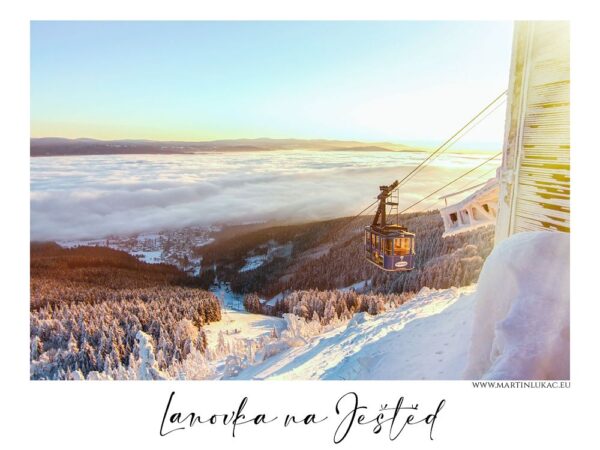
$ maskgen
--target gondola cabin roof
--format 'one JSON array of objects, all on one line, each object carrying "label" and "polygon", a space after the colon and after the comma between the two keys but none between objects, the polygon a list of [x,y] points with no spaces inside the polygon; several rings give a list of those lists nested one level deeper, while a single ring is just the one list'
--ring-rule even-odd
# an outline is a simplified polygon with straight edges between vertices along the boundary
[{"label": "gondola cabin roof", "polygon": [[402,226],[393,224],[391,225],[387,225],[383,227],[368,226],[364,228],[368,231],[381,236],[394,237],[414,237],[415,235],[414,233],[408,232],[406,228]]}]

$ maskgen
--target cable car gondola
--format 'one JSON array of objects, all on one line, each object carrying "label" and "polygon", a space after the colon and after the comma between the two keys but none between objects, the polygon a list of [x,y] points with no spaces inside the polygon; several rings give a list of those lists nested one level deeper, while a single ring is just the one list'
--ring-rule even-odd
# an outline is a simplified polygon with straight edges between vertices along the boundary
[{"label": "cable car gondola", "polygon": [[[506,89],[479,112],[468,122],[421,162],[400,181],[397,180],[389,186],[380,186],[380,193],[375,201],[356,216],[351,221],[360,216],[378,201],[379,203],[373,222],[370,226],[365,227],[365,255],[367,260],[383,270],[394,272],[409,271],[415,268],[415,234],[408,231],[398,223],[398,202],[388,202],[388,198],[393,195],[398,196],[398,187],[402,185],[430,161],[445,151],[458,140],[474,128],[484,119],[501,105],[498,101],[508,93]],[[402,211],[403,213],[462,178],[488,163],[501,154],[500,152],[432,193]],[[386,206],[391,206],[390,216],[395,209],[396,215],[396,224],[387,224]],[[484,114],[490,111],[485,117]],[[490,109],[495,105],[494,109]]]},{"label": "cable car gondola", "polygon": [[398,202],[389,202],[388,199],[400,183],[396,181],[388,186],[380,186],[380,194],[378,195],[379,205],[371,225],[365,228],[365,255],[367,260],[383,270],[394,272],[410,271],[414,268],[415,260],[415,234],[408,232],[406,228],[398,224],[387,224],[386,206],[390,206],[397,211]]}]

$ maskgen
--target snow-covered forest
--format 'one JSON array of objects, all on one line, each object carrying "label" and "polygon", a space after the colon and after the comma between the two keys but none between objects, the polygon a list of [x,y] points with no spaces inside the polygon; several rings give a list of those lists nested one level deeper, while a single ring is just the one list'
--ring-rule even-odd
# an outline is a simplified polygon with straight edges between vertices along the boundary
[{"label": "snow-covered forest", "polygon": [[[213,294],[203,290],[185,286],[194,284],[194,280],[172,266],[146,264],[123,252],[101,247],[83,247],[66,250],[51,244],[31,244],[31,300],[30,304],[31,378],[58,379],[95,376],[100,373],[117,378],[138,378],[141,374],[138,369],[149,345],[156,345],[156,362],[160,368],[176,367],[192,354],[206,351],[206,339],[202,327],[221,318],[220,304]],[[144,342],[141,333],[146,333],[147,338]]]},{"label": "snow-covered forest", "polygon": [[282,315],[287,312],[309,321],[315,321],[327,325],[331,323],[336,323],[340,320],[345,322],[351,319],[354,314],[364,312],[374,315],[399,306],[405,303],[414,296],[413,292],[398,294],[362,294],[352,290],[331,290],[325,291],[310,290],[306,291],[294,291],[270,304],[262,302],[256,294],[245,295],[244,304],[247,310],[259,314]]},{"label": "snow-covered forest", "polygon": [[[201,278],[206,288],[216,279],[227,280],[237,293],[256,293],[264,298],[270,298],[282,292],[315,289],[324,290],[339,289],[364,280],[370,280],[370,287],[374,292],[387,293],[415,292],[423,287],[444,288],[467,285],[476,282],[484,261],[493,248],[494,227],[490,226],[443,239],[443,222],[438,211],[404,215],[403,222],[409,230],[416,233],[416,268],[412,272],[391,274],[379,270],[364,259],[362,230],[370,218],[357,221],[348,227],[338,220],[283,227],[273,227],[236,235],[215,242],[199,249],[205,261],[205,268]],[[280,255],[251,270],[240,271],[246,259],[262,251],[269,243],[288,244],[291,248],[289,255]]]},{"label": "snow-covered forest", "polygon": [[[261,320],[267,309],[256,295],[246,295],[244,302],[247,312],[230,311],[231,304],[210,292],[193,286],[198,281],[172,266],[161,264],[147,264],[123,252],[103,247],[80,247],[65,249],[53,244],[31,244],[31,300],[30,305],[31,379],[113,379],[224,378],[236,376],[241,370],[291,346],[348,322],[354,313],[364,311],[377,314],[403,303],[412,295],[357,294],[353,291],[300,291],[292,293],[267,311],[284,319]],[[267,322],[268,326],[261,328],[257,322]],[[244,323],[251,329],[241,333]]]},{"label": "snow-covered forest", "polygon": [[[267,378],[394,379],[491,377],[486,361],[505,344],[492,341],[501,318],[495,309],[489,309],[498,288],[496,274],[511,258],[506,255],[479,281],[486,258],[492,249],[493,228],[485,228],[441,240],[440,218],[433,214],[411,215],[406,221],[417,233],[417,268],[410,273],[388,274],[377,270],[363,260],[359,226],[353,233],[341,232],[338,221],[322,222],[300,226],[259,229],[235,236],[237,260],[213,257],[227,239],[217,239],[217,246],[208,246],[205,257],[212,262],[204,277],[191,276],[173,265],[148,264],[124,252],[104,247],[63,248],[53,243],[31,244],[30,365],[31,379],[258,379]],[[539,353],[568,338],[568,326],[563,317],[564,296],[559,299],[556,321],[562,328],[545,341],[531,343]],[[507,365],[493,373],[529,373],[527,368],[510,368],[510,356],[504,355]],[[258,289],[244,295],[231,289],[245,280]],[[481,299],[475,295],[476,282],[484,282]],[[542,369],[539,378],[560,376]],[[511,331],[507,329],[503,342],[512,342]],[[214,284],[202,288],[211,276]],[[505,297],[505,309],[514,299]],[[415,345],[422,349],[416,353],[410,349]]]},{"label": "snow-covered forest", "polygon": [[[220,306],[214,295],[203,290],[177,287],[160,287],[137,289],[125,289],[109,292],[102,301],[86,302],[85,295],[93,295],[97,290],[84,292],[71,288],[64,289],[48,284],[48,290],[64,301],[55,301],[31,311],[30,328],[31,336],[31,378],[63,378],[71,376],[74,371],[86,376],[95,371],[126,379],[128,370],[135,374],[137,361],[143,356],[143,347],[151,342],[157,347],[156,359],[159,367],[164,369],[182,362],[194,351],[204,352],[206,348],[206,337],[202,329],[205,324],[220,320],[221,316]],[[147,333],[146,341],[140,342],[138,332]]]},{"label": "snow-covered forest", "polygon": [[[224,317],[218,300],[212,293],[199,289],[168,286],[158,286],[150,288],[110,290],[95,298],[95,294],[101,292],[99,288],[63,287],[50,281],[36,284],[37,297],[47,299],[47,303],[31,310],[31,379],[160,379],[177,378],[184,379],[234,377],[244,369],[267,359],[271,356],[291,347],[304,344],[309,339],[348,323],[355,313],[379,314],[404,304],[412,295],[357,294],[353,291],[295,291],[275,306],[276,314],[284,316],[280,323],[273,321],[270,328],[251,337],[240,332],[244,321],[252,320],[264,311],[261,306],[257,311],[251,309],[252,300],[259,298],[250,294],[244,300],[251,314],[225,310]],[[231,326],[220,325],[213,331],[213,325],[232,317]]]}]

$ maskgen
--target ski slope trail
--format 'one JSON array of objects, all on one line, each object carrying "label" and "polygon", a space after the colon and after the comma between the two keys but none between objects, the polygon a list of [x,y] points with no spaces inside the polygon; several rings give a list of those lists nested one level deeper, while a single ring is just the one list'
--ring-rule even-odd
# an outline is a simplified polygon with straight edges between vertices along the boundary
[{"label": "ski slope trail", "polygon": [[422,289],[413,300],[395,309],[376,316],[371,316],[366,313],[357,314],[347,324],[311,339],[307,344],[300,347],[293,347],[241,372],[236,379],[331,379],[335,380],[354,379],[460,379],[466,363],[472,327],[475,285],[469,287],[440,290]]}]

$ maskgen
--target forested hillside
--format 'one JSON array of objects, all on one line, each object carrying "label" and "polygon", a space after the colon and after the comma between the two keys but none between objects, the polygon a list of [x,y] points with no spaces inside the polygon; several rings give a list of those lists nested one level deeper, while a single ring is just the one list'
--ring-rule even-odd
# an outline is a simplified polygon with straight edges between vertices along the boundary
[{"label": "forested hillside", "polygon": [[316,290],[295,291],[271,304],[262,303],[256,294],[245,295],[244,304],[246,310],[261,314],[267,314],[280,316],[286,313],[290,313],[309,321],[316,321],[325,326],[340,321],[345,322],[351,319],[355,313],[366,312],[372,315],[377,315],[389,309],[395,308],[405,303],[413,297],[413,293],[393,294],[360,294],[352,290],[341,291],[337,290],[320,291]]},{"label": "forested hillside", "polygon": [[[416,236],[416,269],[405,273],[389,273],[379,270],[364,259],[363,228],[371,219],[365,218],[349,223],[347,218],[298,225],[267,227],[262,225],[226,230],[210,245],[200,248],[203,257],[201,278],[192,277],[171,265],[145,263],[127,253],[104,247],[78,247],[67,249],[51,243],[31,243],[31,324],[31,379],[95,378],[110,379],[142,379],[228,377],[288,346],[346,323],[357,313],[377,315],[406,303],[423,287],[444,288],[467,285],[477,281],[484,260],[493,248],[493,228],[486,228],[442,239],[443,225],[437,212],[406,215],[402,221]],[[228,283],[236,293],[245,293],[244,306],[251,313],[283,317],[294,330],[287,330],[284,337],[269,331],[252,338],[237,337],[234,325],[229,339],[221,332],[215,348],[208,346],[206,325],[221,320],[221,306],[216,296],[199,287],[210,288],[215,281]],[[364,292],[342,289],[366,280]],[[276,294],[284,294],[268,302]]]},{"label": "forested hillside", "polygon": [[32,293],[31,301],[32,307],[37,307],[44,300],[36,296],[37,289],[45,280],[60,281],[63,286],[84,286],[90,288],[95,286],[100,287],[104,290],[131,288],[144,288],[158,286],[199,286],[198,279],[189,276],[172,265],[160,264],[145,264],[135,257],[125,252],[105,247],[79,247],[67,249],[53,243],[30,243],[30,269]]},{"label": "forested hillside", "polygon": [[[245,293],[255,292],[264,297],[270,297],[282,292],[312,289],[326,290],[342,288],[364,280],[371,280],[370,287],[375,292],[388,293],[417,292],[421,287],[442,288],[467,285],[476,282],[484,260],[493,248],[494,226],[479,229],[442,239],[443,223],[437,211],[405,215],[402,221],[408,229],[416,234],[416,266],[413,271],[402,273],[389,273],[381,271],[365,260],[364,255],[362,229],[372,219],[366,218],[356,221],[346,228],[347,219],[342,219],[298,225],[267,228],[215,242],[202,250],[205,260],[202,281],[206,287],[216,279],[228,281],[236,292]],[[244,259],[265,253],[268,247],[289,245],[292,251],[268,259],[254,270],[240,271],[244,263]],[[216,264],[216,274],[212,269]]]},{"label": "forested hillside", "polygon": [[173,266],[146,264],[123,252],[100,247],[82,247],[74,249],[63,249],[53,244],[31,244],[31,307],[30,326],[31,348],[31,378],[36,379],[57,379],[87,377],[94,373],[101,373],[114,378],[141,378],[141,371],[149,371],[140,349],[140,331],[151,337],[156,348],[156,368],[176,371],[187,357],[206,350],[206,337],[202,329],[204,325],[221,319],[220,304],[213,294],[203,290],[184,286],[193,285],[195,281]]}]

